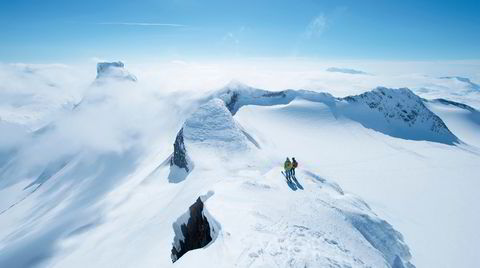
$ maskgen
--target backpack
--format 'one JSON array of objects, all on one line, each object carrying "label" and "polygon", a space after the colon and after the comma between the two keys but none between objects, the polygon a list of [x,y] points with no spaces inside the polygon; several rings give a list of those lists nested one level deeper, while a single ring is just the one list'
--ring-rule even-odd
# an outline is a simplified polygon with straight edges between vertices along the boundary
[{"label": "backpack", "polygon": [[299,167],[298,166],[298,162],[297,161],[293,161],[292,163],[292,167],[295,168]]}]

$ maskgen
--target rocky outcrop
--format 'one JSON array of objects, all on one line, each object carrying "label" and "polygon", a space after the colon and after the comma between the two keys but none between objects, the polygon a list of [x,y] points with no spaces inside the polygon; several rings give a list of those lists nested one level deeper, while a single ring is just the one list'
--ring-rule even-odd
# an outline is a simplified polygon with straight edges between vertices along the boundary
[{"label": "rocky outcrop", "polygon": [[302,99],[315,102],[320,102],[330,106],[334,105],[335,99],[333,96],[327,93],[304,90],[296,90],[288,89],[280,91],[272,91],[255,88],[249,86],[238,82],[231,82],[222,89],[214,94],[211,98],[218,98],[224,101],[225,105],[232,114],[235,115],[241,107],[249,105],[267,106],[282,105],[288,104],[295,99]]},{"label": "rocky outcrop", "polygon": [[344,214],[347,220],[351,223],[354,228],[358,230],[367,241],[376,249],[381,252],[385,259],[390,265],[392,267],[414,268],[415,266],[410,263],[411,257],[409,248],[404,241],[402,234],[394,229],[389,223],[375,216],[356,212],[343,211]]},{"label": "rocky outcrop", "polygon": [[177,167],[185,169],[186,172],[190,172],[189,167],[187,159],[187,154],[184,142],[183,131],[183,127],[178,133],[176,137],[175,141],[173,145],[174,147],[174,151],[170,161],[170,165],[176,165]]},{"label": "rocky outcrop", "polygon": [[[187,214],[179,218],[173,225],[175,233],[174,241],[171,253],[172,262],[176,262],[180,258],[186,253],[191,250],[202,248],[209,244],[213,239],[216,230],[213,223],[212,225],[204,214],[204,204],[200,196],[193,205],[191,205]],[[188,218],[184,219],[186,215]]]}]

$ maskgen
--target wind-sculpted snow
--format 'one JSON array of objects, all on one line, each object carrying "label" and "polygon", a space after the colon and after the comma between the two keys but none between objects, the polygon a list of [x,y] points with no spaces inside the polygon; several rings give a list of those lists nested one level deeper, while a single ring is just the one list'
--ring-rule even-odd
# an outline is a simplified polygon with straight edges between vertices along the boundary
[{"label": "wind-sculpted snow", "polygon": [[97,63],[97,74],[96,81],[98,82],[107,79],[114,79],[122,81],[123,80],[136,82],[137,78],[132,74],[127,71],[124,67],[124,63],[120,61],[116,61],[118,62],[103,62]]},{"label": "wind-sculpted snow", "polygon": [[[347,98],[337,98],[327,93],[303,90],[268,91],[234,83],[202,99],[208,93],[178,91],[172,95],[164,94],[164,85],[152,84],[150,90],[143,80],[133,84],[134,79],[121,62],[100,64],[97,81],[91,84],[94,69],[83,82],[86,88],[73,92],[69,88],[79,82],[56,81],[68,68],[44,70],[24,66],[12,79],[3,79],[0,88],[0,197],[0,267],[207,267],[213,264],[219,267],[377,267],[393,268],[412,267],[411,254],[419,266],[462,263],[458,267],[476,267],[475,252],[479,242],[471,234],[477,230],[478,216],[468,208],[477,200],[478,155],[472,146],[480,144],[478,133],[480,118],[476,106],[468,102],[444,100],[424,101],[405,89],[380,89]],[[320,86],[311,88],[331,88],[343,96],[383,82],[381,76],[367,76],[326,73],[331,78],[344,77],[343,85],[321,82],[325,77],[314,77]],[[293,187],[282,174],[282,160],[295,155],[300,164]],[[423,140],[449,143],[452,133],[465,142],[457,146],[446,146],[435,143],[410,141]],[[183,85],[182,77],[172,75],[170,88]],[[456,83],[467,84],[457,79],[434,79],[443,85]],[[438,236],[443,230],[466,229],[451,236]],[[207,202],[200,196],[211,190],[215,192]],[[351,193],[352,189],[366,199],[372,207]],[[191,83],[197,87],[213,88],[211,84]],[[292,88],[279,82],[274,88]],[[167,72],[159,74],[160,80],[173,73]],[[449,247],[451,241],[465,251]],[[446,258],[427,257],[438,253]],[[292,86],[309,84],[294,82]],[[446,191],[452,198],[444,199]],[[361,85],[360,79],[370,80]],[[436,211],[440,206],[445,213]],[[193,218],[189,209],[193,205]]]},{"label": "wind-sculpted snow", "polygon": [[442,120],[425,106],[421,98],[416,95],[408,89],[391,89],[379,87],[371,91],[359,95],[346,97],[341,99],[349,105],[342,106],[342,113],[352,119],[359,122],[366,127],[376,130],[391,136],[407,139],[418,140],[425,140],[451,144],[457,143],[458,139],[448,128]]},{"label": "wind-sculpted snow", "polygon": [[[225,262],[228,255],[218,262],[241,267],[396,267],[400,264],[406,267],[414,267],[410,262],[411,254],[402,237],[391,225],[374,214],[367,204],[360,199],[344,191],[335,183],[320,177],[311,172],[298,172],[297,176],[304,187],[295,191],[288,187],[286,181],[278,179],[280,168],[274,168],[263,176],[257,177],[237,178],[239,182],[233,185],[225,180],[217,189],[230,193],[220,200],[213,200],[209,203],[210,211],[222,225],[222,230],[229,233],[222,235],[222,239],[211,245],[223,248],[219,243],[225,243],[234,262]],[[247,201],[252,205],[241,210],[235,209],[235,203]],[[193,264],[195,258],[189,258],[185,265]],[[241,245],[241,249],[234,251],[230,249]],[[241,224],[235,223],[237,217],[241,218]],[[288,210],[288,216],[283,213]],[[216,195],[220,194],[216,189]]]},{"label": "wind-sculpted snow", "polygon": [[359,213],[352,213],[344,212],[348,220],[365,238],[371,245],[382,253],[387,261],[393,268],[410,267],[415,267],[407,261],[412,258],[408,247],[403,240],[403,236],[397,231],[387,222],[375,216]]},{"label": "wind-sculpted snow", "polygon": [[245,135],[239,125],[234,119],[222,100],[218,99],[212,99],[198,108],[185,122],[183,128],[183,134],[186,144],[187,151],[191,145],[198,145],[216,148],[230,152],[240,152],[252,148],[252,144]]},{"label": "wind-sculpted snow", "polygon": [[189,172],[193,169],[194,165],[192,161],[188,155],[186,150],[184,140],[183,127],[178,133],[175,139],[174,145],[174,149],[173,153],[170,158],[170,172],[168,178],[169,182],[177,183],[183,181],[187,176]]},{"label": "wind-sculpted snow", "polygon": [[231,82],[231,83],[214,95],[224,101],[226,106],[234,116],[240,108],[247,105],[254,105],[265,106],[282,105],[290,103],[294,99],[298,98],[316,102],[322,102],[333,106],[335,100],[333,96],[327,93],[302,90],[294,90],[290,89],[281,91],[270,91],[261,89],[253,88],[238,82]]}]

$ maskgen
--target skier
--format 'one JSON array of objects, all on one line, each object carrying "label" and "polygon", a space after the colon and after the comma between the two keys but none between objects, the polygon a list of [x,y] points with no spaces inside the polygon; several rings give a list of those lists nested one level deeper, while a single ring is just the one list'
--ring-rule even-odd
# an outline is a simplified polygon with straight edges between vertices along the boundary
[{"label": "skier", "polygon": [[298,166],[298,162],[296,161],[294,157],[292,157],[292,165],[291,174],[295,179],[295,170]]},{"label": "skier", "polygon": [[287,156],[285,163],[284,162],[285,175],[287,179],[288,180],[289,180],[291,176],[292,164],[289,158]]}]

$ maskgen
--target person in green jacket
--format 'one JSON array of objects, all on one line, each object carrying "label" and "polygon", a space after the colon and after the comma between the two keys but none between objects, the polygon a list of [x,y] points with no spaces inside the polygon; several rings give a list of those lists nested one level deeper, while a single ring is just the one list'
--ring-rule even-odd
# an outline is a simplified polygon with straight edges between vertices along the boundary
[{"label": "person in green jacket", "polygon": [[287,156],[285,163],[284,162],[285,175],[287,179],[290,179],[291,177],[292,163],[288,157]]}]

